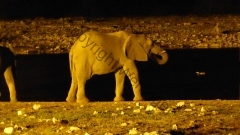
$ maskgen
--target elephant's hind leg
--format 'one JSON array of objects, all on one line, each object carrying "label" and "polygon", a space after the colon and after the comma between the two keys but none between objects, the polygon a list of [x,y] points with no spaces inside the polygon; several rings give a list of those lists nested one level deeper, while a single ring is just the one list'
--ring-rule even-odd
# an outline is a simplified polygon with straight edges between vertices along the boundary
[{"label": "elephant's hind leg", "polygon": [[116,95],[114,99],[115,102],[124,101],[124,98],[122,97],[124,85],[125,75],[125,73],[122,73],[120,69],[119,71],[115,73],[116,84],[115,93]]},{"label": "elephant's hind leg", "polygon": [[85,86],[86,80],[85,79],[87,78],[76,78],[78,79],[78,83],[77,98],[77,103],[85,103],[89,102],[89,99],[86,97],[85,92]]},{"label": "elephant's hind leg", "polygon": [[10,97],[11,102],[17,102],[18,101],[16,95],[15,83],[14,80],[12,72],[12,67],[10,67],[12,66],[8,67],[4,73],[4,76],[9,89]]},{"label": "elephant's hind leg", "polygon": [[85,103],[89,102],[89,100],[85,95],[85,84],[86,80],[85,82],[82,78],[78,78],[78,80],[75,76],[73,79],[72,77],[72,81],[70,89],[68,95],[66,99],[67,102],[74,102],[81,103]]},{"label": "elephant's hind leg", "polygon": [[86,97],[85,92],[85,84],[88,79],[90,79],[91,75],[91,66],[90,66],[87,64],[82,64],[87,62],[85,62],[86,59],[83,60],[84,62],[75,63],[76,67],[76,76],[78,88],[77,89],[77,96],[76,94],[77,99],[77,103],[85,103],[89,102],[89,99]]},{"label": "elephant's hind leg", "polygon": [[78,87],[77,84],[77,80],[75,76],[76,75],[72,75],[72,79],[70,89],[68,93],[68,95],[66,99],[67,102],[76,102],[76,98],[77,88]]}]

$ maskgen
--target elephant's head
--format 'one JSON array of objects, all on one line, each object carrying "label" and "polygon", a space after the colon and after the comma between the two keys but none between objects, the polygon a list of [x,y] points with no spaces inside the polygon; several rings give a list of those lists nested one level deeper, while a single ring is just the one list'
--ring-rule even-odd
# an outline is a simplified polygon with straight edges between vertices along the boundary
[{"label": "elephant's head", "polygon": [[168,55],[164,49],[157,45],[153,43],[153,42],[150,38],[145,35],[140,34],[140,35],[135,34],[131,34],[126,40],[124,44],[123,48],[126,54],[127,58],[132,59],[130,60],[146,61],[148,60],[148,56],[149,57],[161,65],[166,63],[168,60]]}]

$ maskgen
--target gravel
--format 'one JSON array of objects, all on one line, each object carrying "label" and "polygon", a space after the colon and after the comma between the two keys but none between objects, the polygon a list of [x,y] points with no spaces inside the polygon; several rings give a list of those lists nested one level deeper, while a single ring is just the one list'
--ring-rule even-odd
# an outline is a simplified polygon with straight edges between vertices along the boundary
[{"label": "gravel", "polygon": [[42,53],[67,53],[78,37],[83,33],[87,31],[93,30],[101,32],[113,32],[121,30],[127,30],[132,31],[135,33],[141,33],[149,35],[155,42],[157,44],[167,49],[203,48],[240,48],[240,16],[234,15],[215,16],[206,16],[202,17],[198,16],[179,16],[153,17],[129,18],[125,17],[121,18],[98,18],[92,19],[80,17],[69,18],[49,19],[41,18],[22,20],[0,20],[0,45],[5,46],[9,44],[13,46],[17,54]]}]

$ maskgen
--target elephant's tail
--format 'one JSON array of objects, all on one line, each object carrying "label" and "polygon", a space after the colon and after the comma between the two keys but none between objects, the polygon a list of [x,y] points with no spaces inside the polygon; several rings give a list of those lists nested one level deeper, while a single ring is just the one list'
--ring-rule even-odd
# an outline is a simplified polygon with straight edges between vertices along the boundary
[{"label": "elephant's tail", "polygon": [[72,51],[70,49],[69,54],[69,63],[70,73],[72,76]]},{"label": "elephant's tail", "polygon": [[73,53],[71,48],[69,54],[69,59],[70,73],[72,77],[73,67],[73,59],[72,61],[73,57]]}]

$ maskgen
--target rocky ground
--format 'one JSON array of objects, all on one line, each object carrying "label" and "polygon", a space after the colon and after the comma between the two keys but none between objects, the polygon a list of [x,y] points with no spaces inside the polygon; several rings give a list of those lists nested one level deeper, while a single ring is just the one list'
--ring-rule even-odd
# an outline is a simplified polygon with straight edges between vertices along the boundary
[{"label": "rocky ground", "polygon": [[0,103],[0,134],[33,135],[64,135],[68,134],[81,135],[211,135],[236,135],[240,133],[240,121],[239,123],[240,114],[239,101],[219,100],[199,100],[175,101],[156,101],[134,102],[122,102],[118,103],[110,102],[93,102],[83,105],[75,103],[53,102],[48,102],[10,103]]},{"label": "rocky ground", "polygon": [[156,43],[165,48],[173,49],[178,48],[235,48],[240,47],[240,16],[232,15],[226,15],[222,16],[207,16],[203,17],[195,16],[176,16],[156,17],[126,18],[128,17],[118,18],[100,18],[96,19],[79,17],[71,18],[47,19],[41,18],[21,20],[4,20],[0,21],[0,45],[4,45],[11,44],[15,49],[18,54],[39,53],[63,53],[68,51],[78,37],[84,32],[92,30],[103,32],[112,32],[122,30],[129,30],[138,33],[143,33],[149,35]]}]

